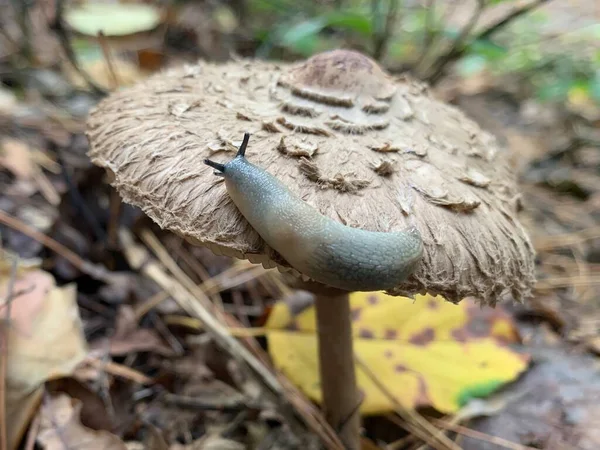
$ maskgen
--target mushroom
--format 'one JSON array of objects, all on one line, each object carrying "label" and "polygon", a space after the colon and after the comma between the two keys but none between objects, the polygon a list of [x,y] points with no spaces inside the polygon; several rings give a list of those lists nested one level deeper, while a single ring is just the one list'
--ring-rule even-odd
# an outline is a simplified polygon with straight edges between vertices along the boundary
[{"label": "mushroom", "polygon": [[[348,292],[354,290],[386,290],[390,295],[440,294],[453,303],[471,295],[486,305],[508,295],[518,301],[529,298],[534,281],[534,250],[516,215],[519,201],[516,179],[505,153],[493,137],[453,107],[436,100],[424,85],[405,76],[393,78],[366,56],[350,50],[334,50],[291,65],[243,59],[223,64],[202,63],[169,70],[103,100],[88,118],[91,160],[111,173],[112,183],[125,201],[139,207],[159,225],[219,254],[240,258],[299,277],[303,287],[315,292],[323,401],[327,417],[349,449],[359,448],[358,396],[355,383]],[[216,178],[204,161],[222,175]]]}]

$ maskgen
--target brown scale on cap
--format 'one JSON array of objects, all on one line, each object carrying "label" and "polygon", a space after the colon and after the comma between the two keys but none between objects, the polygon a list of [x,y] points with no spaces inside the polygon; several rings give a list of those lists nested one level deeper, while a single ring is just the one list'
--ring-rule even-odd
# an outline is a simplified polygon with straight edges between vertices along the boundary
[{"label": "brown scale on cap", "polygon": [[[452,302],[471,295],[486,303],[493,303],[505,293],[519,300],[530,296],[534,279],[533,248],[517,218],[515,206],[518,193],[515,176],[504,151],[493,138],[455,108],[433,99],[422,84],[406,77],[392,78],[373,61],[353,51],[336,50],[293,65],[258,61],[241,61],[218,65],[206,63],[165,71],[132,88],[111,95],[94,110],[89,119],[90,157],[113,174],[113,183],[125,201],[142,208],[156,223],[216,252],[289,271],[290,267],[252,228],[232,202],[225,189],[202,161],[206,158],[222,163],[230,160],[246,131],[253,135],[247,157],[255,165],[277,177],[290,191],[324,216],[348,226],[370,231],[395,232],[414,226],[420,231],[424,244],[424,257],[411,277],[388,291],[396,296],[424,292],[443,295]],[[382,164],[395,170],[373,171]]]}]

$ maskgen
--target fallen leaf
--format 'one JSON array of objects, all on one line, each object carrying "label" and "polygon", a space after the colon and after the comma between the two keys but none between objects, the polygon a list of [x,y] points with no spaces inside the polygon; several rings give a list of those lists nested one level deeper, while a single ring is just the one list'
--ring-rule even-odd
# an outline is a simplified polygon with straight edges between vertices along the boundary
[{"label": "fallen leaf", "polygon": [[15,177],[20,179],[29,180],[33,177],[33,173],[35,168],[35,164],[28,146],[23,142],[19,140],[11,138],[4,138],[1,143],[0,148],[0,165],[10,171]]},{"label": "fallen leaf", "polygon": [[[485,396],[516,377],[527,368],[528,357],[509,348],[507,344],[517,342],[518,336],[508,315],[499,309],[481,308],[467,299],[459,305],[450,304],[440,297],[419,294],[415,300],[388,296],[382,293],[352,293],[350,298],[356,353],[401,404],[407,407],[432,406],[443,413],[455,413],[472,398]],[[313,400],[320,401],[321,396],[318,370],[315,310],[312,306],[293,315],[286,304],[279,303],[274,308],[267,322],[269,351],[277,368],[283,372]],[[365,414],[378,414],[393,410],[393,404],[364,371],[357,367],[357,382],[364,395],[361,412]]]},{"label": "fallen leaf", "polygon": [[[12,293],[13,297],[10,308],[9,322],[1,324],[8,339],[8,354],[6,380],[6,400],[8,441],[12,449],[21,438],[39,403],[43,383],[48,380],[71,374],[77,365],[85,358],[86,352],[85,340],[76,302],[76,285],[56,286],[54,278],[49,274],[30,265],[19,265]],[[6,301],[10,272],[6,269],[10,266],[5,256],[0,253],[0,299]],[[0,313],[5,314],[7,304],[3,304]]]},{"label": "fallen leaf", "polygon": [[41,419],[37,442],[47,450],[62,450],[67,449],[88,450],[127,450],[125,444],[115,435],[106,431],[96,431],[81,425],[79,416],[82,405],[80,401],[71,398],[64,394],[50,397],[50,401],[45,402],[40,412]]}]

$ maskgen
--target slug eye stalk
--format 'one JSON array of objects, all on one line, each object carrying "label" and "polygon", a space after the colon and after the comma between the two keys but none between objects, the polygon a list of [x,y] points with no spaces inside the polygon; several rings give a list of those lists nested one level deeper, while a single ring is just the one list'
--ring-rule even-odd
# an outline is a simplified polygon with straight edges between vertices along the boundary
[{"label": "slug eye stalk", "polygon": [[219,172],[215,172],[216,175],[221,175],[225,170],[225,165],[205,158],[204,163],[207,165],[217,170]]},{"label": "slug eye stalk", "polygon": [[[218,163],[209,159],[205,159],[204,162],[207,165],[217,170],[214,174],[221,176],[225,171],[225,164]],[[250,133],[246,132],[244,135],[242,143],[238,149],[236,156],[236,158],[239,157],[244,158],[246,149],[249,141]]]},{"label": "slug eye stalk", "polygon": [[245,152],[249,141],[250,133],[246,132],[244,135],[242,143],[238,149],[238,151],[236,155],[236,157],[245,157]]}]

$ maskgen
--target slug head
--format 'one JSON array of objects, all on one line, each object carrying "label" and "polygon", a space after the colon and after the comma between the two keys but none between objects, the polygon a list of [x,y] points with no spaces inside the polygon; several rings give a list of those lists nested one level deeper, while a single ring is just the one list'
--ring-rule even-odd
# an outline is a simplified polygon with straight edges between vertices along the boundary
[{"label": "slug head", "polygon": [[[209,159],[205,159],[204,162],[207,165],[215,169],[214,174],[218,176],[224,176],[225,171],[228,164],[224,164],[218,163]],[[244,135],[242,143],[239,148],[235,158],[240,158],[245,159],[245,152],[249,141],[250,133],[246,132]]]}]

